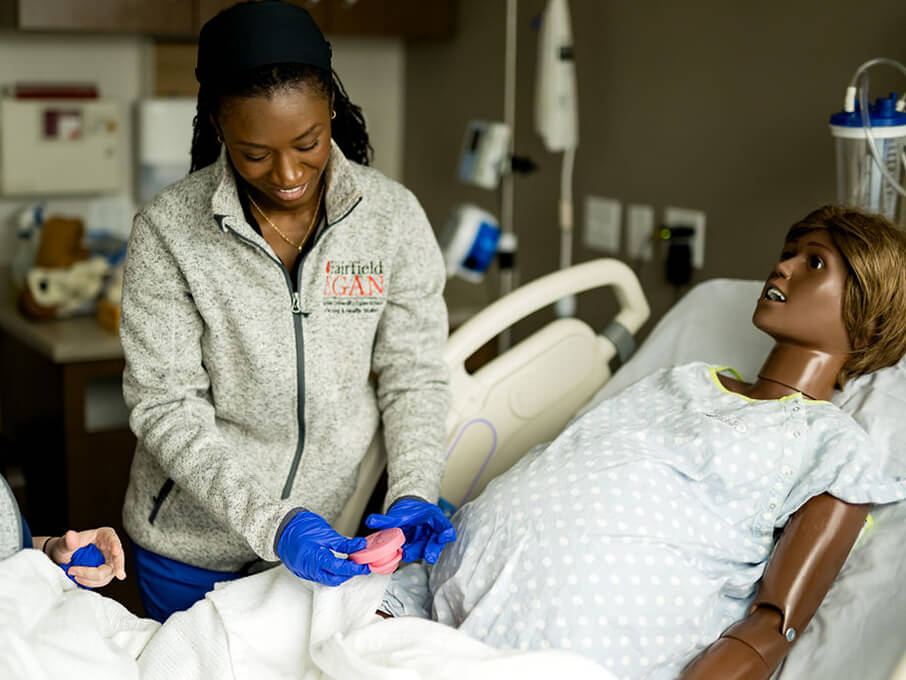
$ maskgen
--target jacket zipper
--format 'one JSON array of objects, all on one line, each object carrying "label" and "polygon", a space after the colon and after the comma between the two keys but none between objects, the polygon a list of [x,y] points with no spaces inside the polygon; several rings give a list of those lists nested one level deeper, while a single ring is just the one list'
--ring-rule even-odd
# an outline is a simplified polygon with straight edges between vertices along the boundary
[{"label": "jacket zipper", "polygon": [[[293,291],[292,296],[293,303],[292,307],[294,326],[296,330],[297,341],[296,346],[298,371],[297,375],[299,396],[297,410],[297,416],[299,428],[299,444],[282,491],[281,499],[287,499],[291,491],[298,469],[303,451],[303,444],[306,432],[304,415],[305,387],[305,378],[304,347],[302,327],[302,314],[299,291]],[[302,269],[304,265],[304,259],[299,268],[299,285],[301,282]]]},{"label": "jacket zipper", "polygon": [[[299,395],[297,416],[299,428],[299,444],[282,491],[281,499],[287,499],[290,494],[303,452],[303,444],[306,432],[304,415],[305,381],[304,344],[302,326],[302,312],[298,290],[301,286],[301,281],[304,264],[304,258],[299,266],[296,290],[292,292],[292,282],[281,262],[281,270],[286,274],[286,278],[292,293],[292,308],[297,341],[296,346],[297,351],[298,381],[298,391]],[[316,237],[306,255],[310,254],[321,238],[332,225],[326,221],[325,215],[325,226]],[[337,222],[348,216],[361,200],[360,195],[350,208]]]},{"label": "jacket zipper", "polygon": [[[305,429],[304,414],[305,389],[304,378],[304,342],[302,324],[302,313],[299,293],[293,290],[292,281],[282,262],[275,258],[258,244],[236,232],[226,221],[222,216],[218,221],[223,229],[227,229],[238,238],[261,251],[267,258],[275,262],[283,274],[290,293],[297,357],[297,417],[299,432],[296,449],[281,495],[281,499],[288,499],[304,448]],[[299,268],[300,278],[304,263],[304,259]]]},{"label": "jacket zipper", "polygon": [[[258,249],[278,265],[286,280],[291,297],[297,357],[297,417],[299,432],[296,450],[281,495],[281,499],[288,499],[303,453],[306,430],[304,415],[305,390],[304,353],[304,341],[302,325],[302,312],[299,292],[293,290],[292,281],[282,262],[270,255],[264,248],[235,231],[226,221],[224,216],[214,216],[222,228],[228,230],[240,239]],[[343,220],[358,206],[362,199],[360,194],[347,211],[332,224],[326,221],[325,228],[318,234],[309,251],[310,253],[329,228]],[[300,284],[304,262],[304,258],[299,267],[299,274]]]}]

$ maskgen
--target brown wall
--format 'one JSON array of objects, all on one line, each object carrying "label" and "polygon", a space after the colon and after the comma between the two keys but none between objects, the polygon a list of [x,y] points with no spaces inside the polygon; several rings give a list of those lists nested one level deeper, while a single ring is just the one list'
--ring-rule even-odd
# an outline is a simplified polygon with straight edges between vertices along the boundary
[{"label": "brown wall", "polygon": [[[574,262],[603,255],[582,246],[583,208],[587,194],[614,198],[627,203],[652,204],[658,221],[669,204],[704,211],[707,217],[706,262],[694,280],[718,277],[763,278],[778,252],[785,227],[812,208],[835,197],[833,145],[826,125],[829,114],[841,108],[844,89],[855,68],[870,57],[886,56],[906,63],[906,1],[874,0],[859,5],[843,0],[795,0],[750,3],[721,1],[675,2],[648,0],[573,0],[571,4],[580,106],[580,144],[576,158],[574,189],[577,233]],[[446,42],[410,43],[407,48],[405,181],[422,202],[437,231],[456,202],[471,201],[499,214],[498,193],[467,186],[454,179],[462,135],[469,118],[503,119],[504,0],[458,0],[457,34]],[[555,269],[558,261],[557,203],[561,155],[546,152],[533,128],[533,101],[538,36],[531,23],[545,5],[544,0],[519,1],[516,151],[537,161],[541,170],[515,180],[515,228],[520,241],[520,275],[523,283]],[[673,302],[678,293],[664,280],[662,255],[638,269],[656,320]],[[493,283],[481,286],[452,281],[446,294],[451,309],[486,303],[493,294]],[[589,294],[579,298],[579,316],[601,328],[612,305],[605,294]],[[872,69],[872,95],[906,89],[906,79],[893,69]],[[518,340],[552,315],[545,311],[515,328]]]}]

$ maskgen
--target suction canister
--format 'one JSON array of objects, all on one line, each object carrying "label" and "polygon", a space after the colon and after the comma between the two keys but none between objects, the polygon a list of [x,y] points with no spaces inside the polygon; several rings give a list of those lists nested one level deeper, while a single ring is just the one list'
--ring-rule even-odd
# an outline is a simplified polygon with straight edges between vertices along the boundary
[{"label": "suction canister", "polygon": [[864,115],[857,98],[852,112],[843,111],[830,115],[830,129],[835,141],[837,188],[837,202],[851,206],[882,215],[895,222],[903,220],[899,209],[900,195],[891,179],[902,184],[904,171],[904,143],[906,139],[906,112],[897,110],[897,96],[893,94],[885,98],[879,98],[869,107],[868,115]]}]

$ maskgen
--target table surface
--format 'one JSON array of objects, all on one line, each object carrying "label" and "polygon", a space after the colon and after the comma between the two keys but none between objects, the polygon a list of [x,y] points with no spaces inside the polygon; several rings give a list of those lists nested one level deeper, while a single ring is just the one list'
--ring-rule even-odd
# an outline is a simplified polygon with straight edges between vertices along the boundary
[{"label": "table surface", "polygon": [[118,336],[100,326],[93,315],[39,322],[26,319],[18,310],[10,278],[8,266],[0,266],[0,330],[18,339],[55,363],[59,364],[117,359],[123,359],[123,350]]}]

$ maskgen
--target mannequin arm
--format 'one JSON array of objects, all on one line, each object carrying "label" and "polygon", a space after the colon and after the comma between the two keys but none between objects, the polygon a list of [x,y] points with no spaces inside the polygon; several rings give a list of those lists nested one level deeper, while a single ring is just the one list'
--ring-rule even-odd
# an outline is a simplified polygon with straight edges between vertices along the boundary
[{"label": "mannequin arm", "polygon": [[846,559],[862,527],[870,506],[848,504],[827,494],[810,499],[789,521],[771,555],[756,596],[746,618],[730,627],[683,671],[682,680],[694,680],[719,678],[729,680],[766,680],[780,663],[812,617],[829,589]]}]

